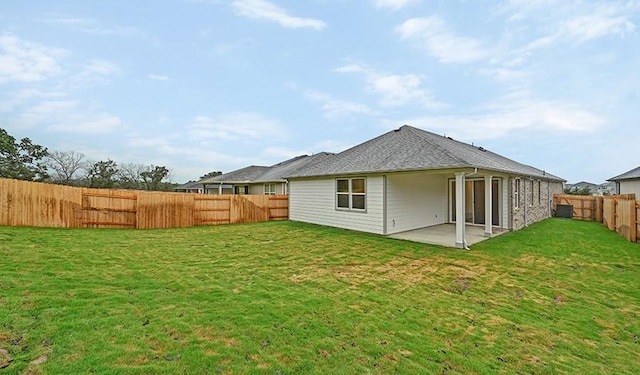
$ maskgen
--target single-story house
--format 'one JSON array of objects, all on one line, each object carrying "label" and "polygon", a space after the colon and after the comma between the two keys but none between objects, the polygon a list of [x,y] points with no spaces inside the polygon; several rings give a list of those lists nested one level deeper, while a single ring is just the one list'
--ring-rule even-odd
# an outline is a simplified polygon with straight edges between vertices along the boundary
[{"label": "single-story house", "polygon": [[288,182],[283,176],[289,174],[293,171],[301,168],[321,162],[326,159],[330,158],[335,154],[324,152],[311,155],[302,155],[276,164],[271,166],[250,166],[209,178],[197,181],[203,187],[205,194],[227,194],[276,195],[284,195],[288,194]]},{"label": "single-story house", "polygon": [[564,188],[565,192],[571,192],[575,193],[580,192],[584,192],[588,191],[590,195],[591,194],[597,194],[600,187],[596,184],[590,182],[582,181],[577,183],[571,184],[565,183]]},{"label": "single-story house", "polygon": [[202,184],[198,181],[190,181],[186,183],[175,187],[174,190],[176,192],[197,193],[204,193],[204,190]]},{"label": "single-story house", "polygon": [[492,236],[494,227],[503,230],[517,230],[529,224],[552,216],[552,195],[562,193],[565,180],[539,169],[519,163],[485,149],[406,125],[325,159],[293,170],[282,177],[288,179],[290,220],[312,223],[386,235],[449,223],[455,223],[455,246],[464,249],[467,245],[465,234],[467,224],[483,227],[485,236]]},{"label": "single-story house", "polygon": [[628,194],[633,193],[636,195],[636,199],[640,199],[640,166],[617,176],[611,178],[606,181],[613,181],[616,185],[616,194]]},{"label": "single-story house", "polygon": [[598,196],[613,194],[615,194],[615,184],[609,182],[609,183],[596,184],[590,182],[582,181],[577,183],[571,184],[566,183],[564,186],[564,191],[568,193],[587,193],[591,195]]}]

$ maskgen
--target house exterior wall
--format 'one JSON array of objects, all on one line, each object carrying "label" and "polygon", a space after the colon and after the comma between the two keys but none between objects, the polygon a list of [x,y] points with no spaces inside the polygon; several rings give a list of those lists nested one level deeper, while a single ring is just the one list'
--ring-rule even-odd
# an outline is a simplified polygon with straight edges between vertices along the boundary
[{"label": "house exterior wall", "polygon": [[632,193],[636,194],[636,199],[640,199],[640,180],[622,180],[624,181],[619,181],[619,189],[620,189],[619,193],[622,194],[628,194]]},{"label": "house exterior wall", "polygon": [[[210,187],[205,190],[205,194],[209,194],[218,195],[219,191],[219,190],[217,187],[213,188]],[[233,194],[233,188],[223,188],[222,190],[222,194],[225,195],[229,194]]]},{"label": "house exterior wall", "polygon": [[511,216],[512,199],[510,191],[511,185],[509,184],[510,178],[506,177],[502,177],[501,182],[501,189],[502,189],[500,197],[502,198],[501,206],[501,210],[502,216],[500,222],[502,229],[511,229],[512,225]]},{"label": "house exterior wall", "polygon": [[518,208],[515,208],[515,191],[518,178],[509,178],[510,194],[509,193],[510,200],[509,205],[511,213],[511,230],[518,230],[530,224],[544,219],[550,217],[550,210],[551,200],[554,194],[563,194],[563,186],[561,182],[556,182],[525,178],[520,178],[520,187],[518,197]]},{"label": "house exterior wall", "polygon": [[[384,184],[384,176],[366,176],[366,211],[348,211],[336,209],[336,178],[330,178],[299,180],[290,180],[289,185],[289,216],[290,220],[317,224],[379,234],[383,234],[384,229],[383,222],[384,204],[383,200]],[[361,176],[340,176],[344,177],[363,177]]]},{"label": "house exterior wall", "polygon": [[445,175],[415,174],[408,175],[404,174],[387,176],[387,234],[391,234],[414,229],[445,223],[447,222],[448,180]]},{"label": "house exterior wall", "polygon": [[[256,183],[254,184],[250,184],[249,187],[249,194],[254,195],[263,195],[264,193],[264,187],[265,183]],[[284,183],[280,182],[274,183],[275,185],[275,193],[276,195],[280,195],[284,194],[285,190],[284,189]]]}]

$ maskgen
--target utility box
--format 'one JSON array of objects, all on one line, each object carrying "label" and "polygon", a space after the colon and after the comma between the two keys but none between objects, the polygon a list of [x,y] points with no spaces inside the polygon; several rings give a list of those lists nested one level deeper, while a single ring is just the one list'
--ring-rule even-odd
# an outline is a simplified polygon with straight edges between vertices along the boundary
[{"label": "utility box", "polygon": [[561,218],[567,218],[572,219],[573,217],[573,205],[559,204],[556,207],[556,209],[555,216]]}]

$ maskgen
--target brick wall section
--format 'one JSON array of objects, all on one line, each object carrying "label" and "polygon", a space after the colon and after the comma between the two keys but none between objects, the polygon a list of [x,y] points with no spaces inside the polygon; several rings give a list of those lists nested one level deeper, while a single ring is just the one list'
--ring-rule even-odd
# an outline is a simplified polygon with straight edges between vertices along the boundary
[{"label": "brick wall section", "polygon": [[[527,225],[544,219],[550,217],[550,208],[552,199],[554,194],[562,194],[564,185],[560,182],[556,182],[525,178],[510,178],[510,188],[511,230],[517,230],[521,229]],[[519,179],[518,208],[515,208],[516,195],[515,192]]]}]

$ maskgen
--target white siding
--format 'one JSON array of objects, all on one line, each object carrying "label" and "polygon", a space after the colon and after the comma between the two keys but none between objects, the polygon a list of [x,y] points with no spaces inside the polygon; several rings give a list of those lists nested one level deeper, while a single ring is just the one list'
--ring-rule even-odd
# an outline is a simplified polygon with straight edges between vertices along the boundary
[{"label": "white siding", "polygon": [[511,229],[510,224],[511,222],[510,218],[510,214],[513,206],[513,198],[511,194],[510,188],[512,179],[508,177],[504,177],[502,180],[502,195],[501,193],[502,201],[502,215],[501,224],[503,229]]},{"label": "white siding", "polygon": [[249,190],[248,194],[253,195],[263,195],[264,191],[264,187],[263,184],[252,184],[250,185],[249,186]]},{"label": "white siding", "polygon": [[292,180],[289,184],[289,214],[290,220],[344,228],[354,230],[379,234],[383,234],[383,176],[366,177],[366,212],[336,210],[336,182],[335,178],[304,180]]},{"label": "white siding", "polygon": [[[254,195],[263,195],[264,193],[264,183],[256,183],[258,184],[253,184],[249,185],[249,194]],[[284,194],[283,193],[283,187],[284,183],[278,182],[279,183],[275,183],[275,191],[276,195]]]},{"label": "white siding", "polygon": [[620,194],[626,194],[635,193],[636,195],[636,199],[640,200],[640,180],[630,180],[628,181],[620,181]]},{"label": "white siding", "polygon": [[448,180],[445,175],[433,175],[421,174],[419,175],[391,175],[387,177],[387,234],[391,234],[424,227],[440,224],[447,222]]}]

